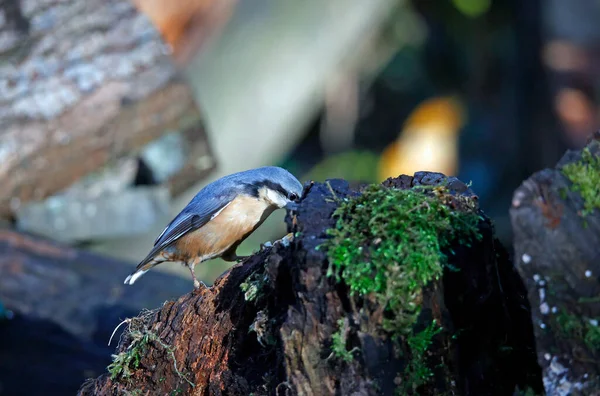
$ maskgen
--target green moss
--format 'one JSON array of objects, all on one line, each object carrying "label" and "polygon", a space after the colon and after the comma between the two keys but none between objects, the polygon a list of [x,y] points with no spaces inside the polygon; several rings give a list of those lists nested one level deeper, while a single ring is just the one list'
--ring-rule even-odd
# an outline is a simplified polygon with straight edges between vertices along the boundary
[{"label": "green moss", "polygon": [[597,320],[593,320],[567,312],[561,310],[556,317],[556,322],[560,335],[565,338],[570,339],[581,340],[590,351],[600,351],[600,328]]},{"label": "green moss", "polygon": [[518,395],[521,396],[535,396],[537,395],[534,390],[530,387],[528,387],[524,390],[520,390],[519,388]]},{"label": "green moss", "polygon": [[580,193],[584,201],[584,208],[581,214],[585,216],[592,213],[596,209],[600,208],[600,157],[593,155],[587,146],[582,151],[582,159],[578,162],[572,163],[565,165],[562,169],[563,174],[573,183],[572,190]]},{"label": "green moss", "polygon": [[141,358],[146,348],[146,340],[134,343],[132,347],[127,350],[116,355],[112,355],[113,361],[108,367],[108,370],[111,375],[111,379],[114,380],[120,377],[126,379],[132,375],[134,370],[138,368],[140,363]]},{"label": "green moss", "polygon": [[384,322],[384,330],[396,333],[410,333],[419,313],[418,299],[422,287],[441,276],[446,259],[442,251],[453,238],[458,238],[461,244],[469,244],[472,239],[479,237],[477,226],[480,218],[476,213],[453,210],[444,204],[444,199],[421,191],[389,189],[378,184],[367,188],[361,196],[342,202],[333,215],[337,220],[336,227],[328,231],[331,238],[325,245],[330,263],[330,272],[349,286],[352,294],[365,295],[373,293],[379,302],[395,314]]},{"label": "green moss", "polygon": [[240,285],[241,290],[245,293],[245,300],[249,302],[255,301],[260,295],[261,291],[268,280],[268,276],[265,271],[259,272],[259,271],[254,272],[242,283]]},{"label": "green moss", "polygon": [[175,356],[174,349],[162,341],[158,335],[150,330],[146,324],[152,312],[148,311],[135,318],[127,319],[128,324],[127,335],[131,340],[126,350],[116,355],[112,355],[113,361],[107,368],[111,376],[111,380],[122,379],[129,379],[140,364],[141,360],[150,344],[159,345],[164,349],[173,362],[174,369],[178,376],[193,387],[195,385],[184,375],[178,370]]},{"label": "green moss", "polygon": [[337,323],[338,323],[338,329],[332,336],[332,351],[333,355],[342,360],[346,362],[351,362],[354,358],[353,354],[354,350],[350,351],[346,349],[348,328],[347,322],[343,319],[339,319]]},{"label": "green moss", "polygon": [[331,237],[325,245],[330,264],[329,273],[339,281],[343,280],[349,287],[352,295],[366,296],[372,294],[388,313],[383,323],[383,329],[396,337],[404,337],[408,345],[410,362],[405,374],[404,386],[415,387],[427,381],[432,372],[425,365],[425,351],[440,328],[430,327],[416,334],[413,328],[419,315],[422,288],[433,280],[439,279],[447,262],[447,258],[442,252],[453,241],[466,245],[479,238],[478,225],[481,217],[472,210],[465,211],[450,209],[447,204],[450,198],[445,187],[427,188],[407,190],[389,189],[381,185],[374,185],[367,188],[359,197],[342,200],[334,214],[336,226],[327,232]]},{"label": "green moss", "polygon": [[433,375],[431,369],[427,366],[426,353],[430,346],[435,335],[443,330],[434,320],[427,328],[419,332],[408,338],[408,342],[411,358],[405,370],[405,376],[409,379],[401,384],[405,385],[402,387],[403,394],[408,391],[414,391],[420,386],[427,382]]}]

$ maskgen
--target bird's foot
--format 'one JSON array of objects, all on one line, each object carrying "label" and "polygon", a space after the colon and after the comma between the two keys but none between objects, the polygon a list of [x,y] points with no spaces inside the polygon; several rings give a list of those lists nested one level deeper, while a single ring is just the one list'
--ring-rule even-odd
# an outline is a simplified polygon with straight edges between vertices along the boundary
[{"label": "bird's foot", "polygon": [[283,245],[284,247],[288,247],[293,240],[294,239],[294,235],[293,233],[289,233],[283,237],[275,242],[276,243]]},{"label": "bird's foot", "polygon": [[260,248],[259,252],[263,252],[265,250],[269,248],[271,248],[276,244],[280,244],[286,247],[290,245],[291,241],[293,241],[294,235],[293,233],[288,233],[288,234],[281,238],[273,242],[269,241],[260,244]]},{"label": "bird's foot", "polygon": [[266,241],[266,242],[260,244],[260,247],[259,252],[262,252],[267,249],[272,247],[273,245],[274,244],[270,241]]},{"label": "bird's foot", "polygon": [[188,267],[190,271],[192,278],[193,278],[194,290],[198,290],[202,288],[206,288],[207,287],[203,282],[198,280],[195,274],[194,269],[194,264],[188,264]]},{"label": "bird's foot", "polygon": [[197,280],[199,279],[194,278],[194,290],[199,290],[205,288],[207,288],[206,284],[204,282]]},{"label": "bird's foot", "polygon": [[243,266],[243,261],[249,257],[250,256],[237,256],[237,255],[233,257],[232,258],[230,261],[234,261],[237,263],[233,265],[232,268],[237,268]]}]

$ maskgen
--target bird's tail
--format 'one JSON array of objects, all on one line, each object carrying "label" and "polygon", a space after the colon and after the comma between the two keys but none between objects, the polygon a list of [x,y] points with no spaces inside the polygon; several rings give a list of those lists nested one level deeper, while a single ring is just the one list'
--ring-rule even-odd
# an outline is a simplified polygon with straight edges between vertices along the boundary
[{"label": "bird's tail", "polygon": [[153,267],[163,262],[168,261],[165,257],[157,256],[156,257],[144,259],[136,268],[134,272],[133,272],[125,279],[124,284],[133,285],[137,279],[138,279]]}]

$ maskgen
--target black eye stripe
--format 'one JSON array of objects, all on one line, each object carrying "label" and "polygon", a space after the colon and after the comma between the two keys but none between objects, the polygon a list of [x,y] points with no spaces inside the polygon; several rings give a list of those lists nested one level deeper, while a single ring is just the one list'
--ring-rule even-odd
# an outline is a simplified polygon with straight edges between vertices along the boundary
[{"label": "black eye stripe", "polygon": [[285,196],[287,196],[287,191],[278,183],[273,182],[268,180],[263,180],[258,183],[259,187],[259,188],[264,186],[270,189],[278,192]]},{"label": "black eye stripe", "polygon": [[287,191],[278,183],[273,182],[268,180],[263,180],[253,184],[245,184],[244,187],[248,194],[255,197],[259,197],[259,192],[258,192],[261,188],[266,187],[270,189],[278,192],[287,197],[288,195]]}]

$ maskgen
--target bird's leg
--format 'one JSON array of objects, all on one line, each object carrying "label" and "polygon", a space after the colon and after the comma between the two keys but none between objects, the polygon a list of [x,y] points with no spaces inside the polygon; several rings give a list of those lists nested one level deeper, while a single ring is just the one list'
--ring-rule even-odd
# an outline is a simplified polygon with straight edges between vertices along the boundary
[{"label": "bird's leg", "polygon": [[196,260],[192,260],[187,263],[187,265],[189,269],[193,279],[194,287],[196,289],[200,289],[200,285],[201,285],[205,287],[207,286],[202,282],[197,279],[195,274],[194,267],[195,269]]},{"label": "bird's leg", "polygon": [[233,265],[232,268],[237,268],[243,266],[243,260],[244,260],[250,256],[238,256],[234,254],[234,255],[230,257],[232,259],[229,261],[234,261],[237,263]]}]

